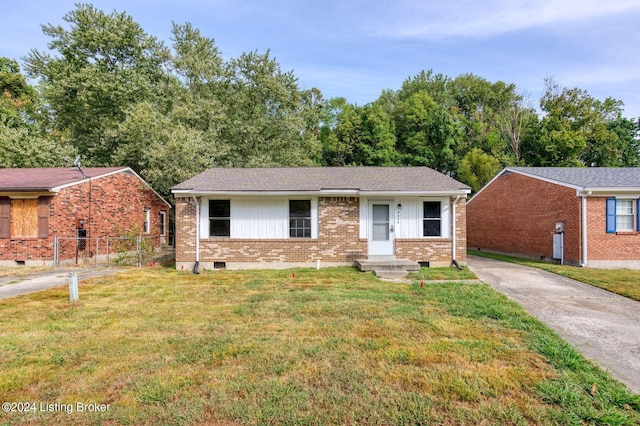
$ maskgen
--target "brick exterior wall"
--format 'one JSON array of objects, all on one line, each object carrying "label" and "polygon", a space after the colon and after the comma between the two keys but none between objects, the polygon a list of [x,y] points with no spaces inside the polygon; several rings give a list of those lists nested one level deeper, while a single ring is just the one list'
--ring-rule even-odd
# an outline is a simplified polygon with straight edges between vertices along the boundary
[{"label": "brick exterior wall", "polygon": [[[428,262],[432,265],[441,266],[447,266],[451,263],[452,257],[453,242],[451,238],[431,238],[427,239],[395,239],[396,256],[399,258],[406,258],[415,261],[424,262]],[[466,223],[466,198],[460,198],[456,204],[456,260],[463,265],[466,261],[466,240],[467,236]]]},{"label": "brick exterior wall", "polygon": [[[49,197],[48,238],[0,238],[0,259],[5,265],[18,260],[33,265],[51,264],[53,259],[53,244],[55,234],[60,238],[76,238],[76,220],[84,219],[88,238],[120,235],[136,226],[142,231],[145,218],[144,208],[150,208],[150,233],[145,235],[158,237],[160,233],[160,211],[166,211],[168,216],[169,206],[136,176],[125,172],[121,172],[103,177],[93,179],[89,182],[64,188],[56,195]],[[76,257],[75,240],[68,243],[64,239],[60,246],[59,260],[71,259]],[[86,246],[86,250],[95,252],[95,240]],[[100,242],[98,250],[104,253],[106,240]],[[155,246],[159,245],[159,237],[150,240]]]},{"label": "brick exterior wall", "polygon": [[587,235],[587,261],[640,261],[640,234],[636,232],[624,233],[606,233],[606,197],[587,197],[587,224],[588,228]]},{"label": "brick exterior wall", "polygon": [[[216,262],[241,263],[313,263],[317,261],[332,263],[351,264],[358,258],[367,257],[367,240],[359,238],[360,223],[359,212],[359,197],[320,197],[318,201],[318,239],[200,239],[200,259],[201,263]],[[196,204],[192,198],[181,197],[176,199],[176,261],[178,267],[195,262],[195,242]],[[405,239],[396,241],[397,257],[406,257],[413,260],[444,261],[448,264],[451,260],[451,239]],[[466,259],[466,201],[463,197],[457,204],[458,244],[457,248],[458,258],[463,263]]]},{"label": "brick exterior wall", "polygon": [[565,222],[565,261],[572,263],[579,263],[581,254],[581,202],[575,190],[518,174],[512,173],[500,177],[487,187],[467,205],[467,223],[468,245],[470,249],[479,249],[517,254],[538,258],[553,258],[553,231],[557,222]]}]

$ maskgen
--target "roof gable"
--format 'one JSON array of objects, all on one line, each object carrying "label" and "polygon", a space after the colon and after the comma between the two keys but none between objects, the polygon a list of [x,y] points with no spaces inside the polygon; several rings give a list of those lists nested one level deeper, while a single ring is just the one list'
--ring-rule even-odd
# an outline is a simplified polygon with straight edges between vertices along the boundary
[{"label": "roof gable", "polygon": [[622,193],[631,191],[636,192],[640,191],[640,168],[605,168],[593,167],[589,168],[571,167],[507,167],[500,172],[470,199],[469,204],[482,192],[500,177],[512,173],[517,173],[532,178],[574,189],[578,191],[596,191],[613,193],[618,192]]},{"label": "roof gable", "polygon": [[452,192],[469,192],[469,187],[441,173],[426,167],[307,167],[305,168],[216,168],[210,169],[172,188],[172,192],[296,192],[349,191],[380,192],[427,192],[431,191]]}]

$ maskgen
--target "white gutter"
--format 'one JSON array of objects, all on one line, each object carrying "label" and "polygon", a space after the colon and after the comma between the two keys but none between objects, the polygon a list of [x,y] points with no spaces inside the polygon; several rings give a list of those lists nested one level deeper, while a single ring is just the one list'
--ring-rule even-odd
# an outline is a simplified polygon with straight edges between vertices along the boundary
[{"label": "white gutter", "polygon": [[206,197],[215,196],[344,196],[383,197],[412,196],[429,197],[466,195],[470,193],[470,190],[449,191],[412,191],[408,192],[396,191],[371,191],[349,190],[331,190],[309,191],[207,191],[185,190],[172,190],[173,196],[202,196]]},{"label": "white gutter", "polygon": [[194,196],[192,196],[193,199],[195,203],[196,213],[196,239],[195,244],[196,242],[195,255],[195,261],[199,263],[200,257],[200,242],[199,244],[200,236],[200,207],[198,199]]},{"label": "white gutter", "polygon": [[582,192],[581,199],[581,204],[582,228],[582,258],[581,267],[586,267],[588,262],[587,251],[587,197],[591,195],[593,191],[588,191],[586,194]]},{"label": "white gutter", "polygon": [[461,195],[458,195],[455,199],[452,206],[452,262],[457,260],[456,259],[456,205],[458,201],[461,197]]}]

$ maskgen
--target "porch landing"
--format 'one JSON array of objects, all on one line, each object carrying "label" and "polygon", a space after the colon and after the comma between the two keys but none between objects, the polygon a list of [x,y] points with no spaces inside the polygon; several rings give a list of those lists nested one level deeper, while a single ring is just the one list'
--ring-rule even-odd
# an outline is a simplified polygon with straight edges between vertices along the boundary
[{"label": "porch landing", "polygon": [[420,269],[420,265],[416,262],[411,261],[407,259],[397,259],[393,256],[385,257],[384,256],[376,257],[371,256],[367,259],[357,259],[354,266],[358,267],[362,272],[374,272],[375,275],[384,278],[404,278],[410,271],[417,271]]}]

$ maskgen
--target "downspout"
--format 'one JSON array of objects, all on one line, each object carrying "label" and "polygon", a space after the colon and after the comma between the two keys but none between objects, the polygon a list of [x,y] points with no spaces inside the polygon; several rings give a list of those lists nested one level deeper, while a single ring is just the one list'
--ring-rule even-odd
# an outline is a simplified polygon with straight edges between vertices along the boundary
[{"label": "downspout", "polygon": [[587,197],[591,195],[593,191],[588,191],[585,195],[584,192],[581,196],[581,200],[582,232],[582,258],[581,267],[587,267],[587,258],[588,260],[587,253]]},{"label": "downspout", "polygon": [[457,203],[461,197],[459,194],[455,199],[452,206],[452,262],[456,267],[456,268],[460,270],[462,269],[458,263],[456,259],[456,248],[457,250],[456,243],[456,207]]},{"label": "downspout", "polygon": [[199,274],[199,269],[198,271],[199,266],[200,254],[200,242],[199,244],[200,236],[200,207],[199,202],[196,196],[192,195],[195,204],[196,212],[196,230],[195,253],[195,263],[193,269],[193,274]]}]

